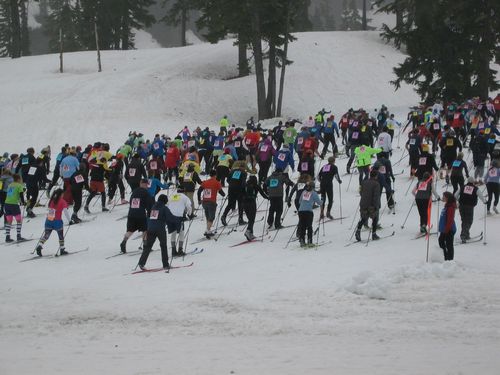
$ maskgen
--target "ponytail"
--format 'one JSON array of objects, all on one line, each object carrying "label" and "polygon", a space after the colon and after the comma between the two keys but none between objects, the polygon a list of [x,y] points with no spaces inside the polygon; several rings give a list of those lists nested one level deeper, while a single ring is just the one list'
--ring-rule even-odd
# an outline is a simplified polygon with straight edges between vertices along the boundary
[{"label": "ponytail", "polygon": [[53,205],[57,205],[64,192],[64,190],[59,188],[54,191],[50,199],[49,204],[50,206],[51,202]]}]

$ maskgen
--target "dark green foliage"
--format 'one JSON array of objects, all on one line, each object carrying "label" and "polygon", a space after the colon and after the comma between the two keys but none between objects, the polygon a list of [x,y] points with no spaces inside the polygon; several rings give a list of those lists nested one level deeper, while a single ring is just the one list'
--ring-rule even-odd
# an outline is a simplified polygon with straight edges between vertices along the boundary
[{"label": "dark green foliage", "polygon": [[47,18],[45,25],[45,32],[50,36],[49,45],[51,52],[58,52],[60,49],[60,29],[62,32],[62,39],[65,52],[72,52],[81,50],[83,47],[79,34],[81,21],[81,9],[78,1],[74,6],[69,0],[50,0],[49,4],[51,11]]},{"label": "dark green foliage", "polygon": [[341,30],[347,31],[362,30],[362,18],[358,9],[356,0],[343,0],[343,10],[341,16]]},{"label": "dark green foliage", "polygon": [[400,12],[401,21],[393,29],[385,25],[383,35],[388,41],[392,41],[398,48],[404,48],[408,56],[403,63],[393,69],[397,78],[393,83],[398,89],[402,82],[414,85],[422,99],[431,102],[437,99],[454,100],[463,100],[477,95],[484,99],[488,97],[488,92],[499,87],[495,77],[496,72],[490,68],[490,64],[499,54],[497,46],[500,42],[500,2],[496,0],[396,0],[381,7],[381,11],[392,13]]}]

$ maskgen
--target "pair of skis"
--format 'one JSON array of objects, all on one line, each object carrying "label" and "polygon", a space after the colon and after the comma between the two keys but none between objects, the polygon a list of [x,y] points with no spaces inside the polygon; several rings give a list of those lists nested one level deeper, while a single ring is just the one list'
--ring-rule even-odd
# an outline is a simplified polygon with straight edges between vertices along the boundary
[{"label": "pair of skis", "polygon": [[36,256],[19,261],[21,262],[25,262],[40,259],[47,259],[59,257],[64,257],[88,251],[89,249],[89,247],[76,251],[66,253],[68,254],[63,255],[59,255],[59,253],[52,254],[48,255]]}]

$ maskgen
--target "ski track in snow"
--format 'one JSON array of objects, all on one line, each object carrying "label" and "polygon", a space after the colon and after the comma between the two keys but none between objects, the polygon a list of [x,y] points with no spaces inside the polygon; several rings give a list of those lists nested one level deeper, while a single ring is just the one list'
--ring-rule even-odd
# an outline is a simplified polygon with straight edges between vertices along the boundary
[{"label": "ski track in snow", "polygon": [[[488,218],[487,247],[480,242],[455,248],[455,261],[444,263],[435,235],[430,238],[430,263],[425,263],[426,241],[413,239],[419,227],[415,208],[404,229],[400,228],[413,200],[411,194],[404,195],[409,183],[407,171],[396,178],[396,215],[381,215],[382,233],[396,230],[396,237],[344,247],[352,233],[351,224],[359,201],[355,174],[348,192],[349,175],[341,178],[343,221],[333,221],[320,228],[320,241],[333,240],[333,244],[313,250],[298,250],[296,241],[284,249],[294,227],[281,230],[272,244],[267,240],[234,248],[228,247],[245,239],[240,231],[189,247],[205,247],[204,252],[184,260],[195,264],[190,268],[147,274],[129,275],[140,255],[104,259],[118,252],[126,221],[115,221],[127,212],[127,206],[118,206],[110,213],[98,213],[97,220],[71,227],[66,240],[69,252],[90,246],[89,251],[73,256],[18,262],[29,257],[35,242],[0,247],[0,374],[152,374],[165,373],[214,374],[497,374],[500,363],[500,296],[498,292],[500,256],[495,245],[500,238],[497,215]],[[104,74],[92,73],[95,55],[88,53],[67,54],[67,75],[55,74],[57,55],[24,58],[15,63],[0,58],[0,102],[0,127],[16,126],[0,142],[0,147],[24,150],[30,142],[37,148],[50,143],[55,152],[63,142],[92,142],[99,138],[118,146],[130,129],[143,130],[148,136],[163,130],[170,134],[184,124],[214,124],[225,112],[241,121],[253,114],[254,77],[225,81],[219,79],[233,75],[237,50],[227,40],[216,46],[202,45],[179,49],[103,53]],[[373,33],[305,33],[291,47],[293,64],[287,72],[286,113],[302,118],[330,102],[337,116],[352,106],[378,107],[383,103],[401,116],[417,99],[408,86],[395,95],[389,85],[392,65],[403,56],[377,40]],[[36,218],[23,226],[23,235],[37,237],[43,229],[45,208],[35,208]],[[482,206],[477,208],[471,234],[483,231]],[[205,223],[196,219],[191,228],[190,240],[199,239]],[[54,233],[44,248],[44,254],[52,254],[58,247]],[[335,183],[333,216],[340,217],[338,187]],[[147,263],[151,268],[161,265],[159,252],[152,253]],[[290,211],[283,225],[295,224],[297,218]],[[346,159],[336,161],[342,175],[345,171]],[[261,235],[264,221],[255,225],[255,235]],[[401,158],[402,150],[395,149],[393,163]],[[128,251],[135,250],[138,242],[129,240]],[[432,212],[433,223],[438,219],[436,202]],[[352,85],[352,76],[366,83]],[[405,160],[394,169],[408,168]],[[384,63],[378,57],[383,49]]]}]

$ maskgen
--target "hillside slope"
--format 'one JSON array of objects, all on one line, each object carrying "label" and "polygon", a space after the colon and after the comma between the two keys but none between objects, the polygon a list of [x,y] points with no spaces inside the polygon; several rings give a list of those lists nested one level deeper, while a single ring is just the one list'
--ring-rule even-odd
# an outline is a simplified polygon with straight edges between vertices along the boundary
[{"label": "hillside slope", "polygon": [[[184,125],[214,125],[226,113],[234,122],[241,123],[256,113],[256,99],[255,76],[238,79],[228,79],[236,76],[237,50],[229,39],[216,45],[204,44],[182,48],[103,52],[103,73],[96,73],[96,56],[94,52],[65,54],[65,74],[58,74],[58,54],[23,58],[19,60],[0,59],[0,128],[4,131],[8,129],[9,137],[0,139],[0,149],[16,147],[25,148],[27,133],[36,148],[50,143],[54,146],[66,142],[81,144],[101,140],[119,143],[129,130],[136,129],[150,135],[158,131],[175,130]],[[384,103],[393,110],[405,109],[417,101],[417,97],[407,85],[396,94],[388,82],[392,77],[391,68],[404,57],[398,51],[382,43],[375,32],[298,33],[298,40],[291,45],[290,58],[295,62],[287,70],[286,90],[284,98],[284,116],[303,118],[323,107],[333,109],[337,115],[351,107],[375,108]]]}]

